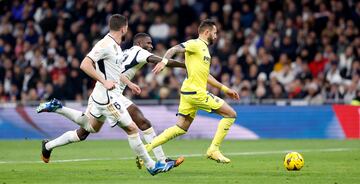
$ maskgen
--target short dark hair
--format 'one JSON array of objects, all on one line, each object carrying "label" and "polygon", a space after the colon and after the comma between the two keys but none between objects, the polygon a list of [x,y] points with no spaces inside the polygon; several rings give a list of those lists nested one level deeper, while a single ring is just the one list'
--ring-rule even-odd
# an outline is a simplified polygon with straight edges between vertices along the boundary
[{"label": "short dark hair", "polygon": [[207,28],[208,29],[212,30],[214,25],[215,26],[216,26],[215,21],[208,19],[206,19],[202,21],[199,26],[198,31],[200,33],[204,32]]},{"label": "short dark hair", "polygon": [[121,28],[127,25],[128,23],[128,21],[126,17],[122,15],[118,14],[115,14],[111,16],[109,22],[109,26],[110,30],[115,31],[119,31],[120,29]]},{"label": "short dark hair", "polygon": [[133,43],[137,43],[139,40],[140,39],[147,37],[150,37],[150,35],[146,33],[138,33],[134,36],[133,41]]}]

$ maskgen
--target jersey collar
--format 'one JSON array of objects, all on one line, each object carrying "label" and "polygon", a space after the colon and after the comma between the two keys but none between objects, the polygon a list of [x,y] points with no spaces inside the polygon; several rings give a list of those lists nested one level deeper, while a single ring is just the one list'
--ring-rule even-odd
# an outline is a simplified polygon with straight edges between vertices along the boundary
[{"label": "jersey collar", "polygon": [[208,46],[208,42],[204,40],[199,37],[198,39],[202,41],[203,42]]},{"label": "jersey collar", "polygon": [[106,34],[115,41],[114,42],[118,44],[120,47],[121,44],[116,41],[115,38],[110,35],[110,33]]}]

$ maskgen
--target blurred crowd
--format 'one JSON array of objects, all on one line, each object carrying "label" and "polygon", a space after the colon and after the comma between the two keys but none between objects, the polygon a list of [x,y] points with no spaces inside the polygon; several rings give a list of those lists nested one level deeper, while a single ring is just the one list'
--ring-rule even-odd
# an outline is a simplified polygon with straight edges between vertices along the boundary
[{"label": "blurred crowd", "polygon": [[[45,100],[53,98],[64,100],[86,100],[91,92],[94,82],[79,69],[80,63],[95,43],[108,32],[107,21],[112,14],[119,13],[127,16],[129,20],[129,30],[122,45],[123,49],[131,47],[133,35],[139,32],[149,33],[152,37],[154,45],[153,53],[162,57],[167,48],[197,36],[197,28],[201,19],[210,18],[216,20],[218,29],[218,41],[210,48],[212,56],[210,73],[224,84],[237,90],[243,102],[250,102],[254,100],[279,99],[305,99],[311,104],[321,104],[328,101],[349,103],[352,99],[360,97],[360,2],[353,0],[206,0],[199,1],[193,0],[116,0],[112,1],[92,0],[49,0],[45,1],[27,0],[14,0],[12,1],[0,1],[0,102],[7,102]],[[143,93],[134,97],[129,90],[124,91],[126,95],[135,99],[178,99],[179,89],[187,73],[182,69],[167,69],[155,77],[151,72],[153,65],[149,64],[133,79],[141,88]],[[209,92],[224,97],[219,90],[210,87]],[[183,55],[175,58],[182,61]]]}]

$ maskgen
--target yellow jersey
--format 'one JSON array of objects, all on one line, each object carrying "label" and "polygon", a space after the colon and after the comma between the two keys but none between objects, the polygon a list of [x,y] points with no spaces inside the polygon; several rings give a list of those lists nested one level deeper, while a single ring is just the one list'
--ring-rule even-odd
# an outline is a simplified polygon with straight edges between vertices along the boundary
[{"label": "yellow jersey", "polygon": [[180,44],[185,50],[185,61],[187,76],[183,83],[181,88],[181,92],[186,92],[190,93],[195,92],[200,90],[205,92],[207,88],[207,82],[209,74],[210,68],[211,57],[208,48],[207,42],[199,38],[197,39],[192,39]]}]

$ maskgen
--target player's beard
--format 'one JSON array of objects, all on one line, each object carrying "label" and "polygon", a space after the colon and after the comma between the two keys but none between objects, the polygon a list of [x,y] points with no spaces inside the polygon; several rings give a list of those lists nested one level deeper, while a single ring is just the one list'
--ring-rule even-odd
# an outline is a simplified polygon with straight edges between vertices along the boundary
[{"label": "player's beard", "polygon": [[207,40],[210,46],[211,45],[212,45],[214,41],[213,37],[211,36],[209,36]]}]

